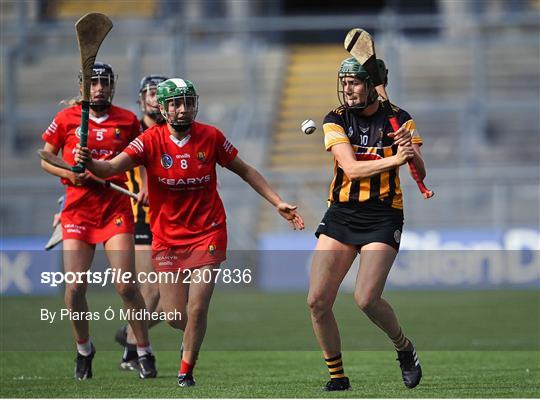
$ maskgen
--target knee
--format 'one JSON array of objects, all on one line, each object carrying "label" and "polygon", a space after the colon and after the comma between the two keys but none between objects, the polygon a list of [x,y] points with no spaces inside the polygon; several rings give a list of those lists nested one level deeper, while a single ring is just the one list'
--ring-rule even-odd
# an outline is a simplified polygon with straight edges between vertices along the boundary
[{"label": "knee", "polygon": [[138,290],[137,286],[131,283],[126,283],[128,284],[118,284],[116,287],[117,292],[121,297],[124,300],[132,300],[136,297]]},{"label": "knee", "polygon": [[357,305],[363,312],[368,313],[372,310],[375,305],[376,305],[380,298],[376,296],[366,293],[355,292],[354,295],[355,301]]},{"label": "knee", "polygon": [[151,285],[143,285],[141,288],[141,293],[147,305],[148,308],[149,306],[150,305],[154,305],[158,303],[159,299],[159,290],[158,288]]},{"label": "knee", "polygon": [[207,317],[208,309],[208,308],[201,305],[194,305],[188,308],[188,317],[190,321],[190,323],[198,324],[205,323]]},{"label": "knee", "polygon": [[317,319],[323,316],[330,311],[332,307],[332,303],[330,299],[323,295],[313,294],[309,293],[307,300],[307,303],[310,310],[312,316]]},{"label": "knee", "polygon": [[183,315],[182,318],[179,318],[167,319],[167,322],[172,328],[177,329],[184,331],[187,323],[186,319]]},{"label": "knee", "polygon": [[84,298],[86,294],[87,288],[87,284],[85,283],[69,283],[71,284],[66,284],[65,289],[65,299],[66,303],[70,303],[72,301],[76,299]]},{"label": "knee", "polygon": [[178,329],[184,331],[187,323],[187,314],[181,309],[176,308],[174,305],[166,305],[160,312],[164,314],[165,319],[168,325],[175,329]]}]

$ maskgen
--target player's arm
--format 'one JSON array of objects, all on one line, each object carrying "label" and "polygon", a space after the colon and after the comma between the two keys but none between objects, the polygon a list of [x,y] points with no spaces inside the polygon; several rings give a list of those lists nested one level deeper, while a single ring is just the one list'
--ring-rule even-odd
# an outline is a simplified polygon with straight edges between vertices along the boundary
[{"label": "player's arm", "polygon": [[377,175],[381,173],[395,168],[407,162],[414,154],[411,143],[398,146],[398,151],[395,155],[377,160],[372,160],[360,161],[356,160],[352,146],[348,143],[340,143],[332,146],[331,150],[338,163],[350,180],[356,180]]},{"label": "player's arm", "polygon": [[[71,171],[54,166],[48,163],[41,159],[41,166],[43,170],[52,175],[70,180],[74,185],[83,185],[84,183],[90,176],[87,172],[77,174]],[[50,152],[56,155],[58,154],[59,150],[56,146],[50,143],[46,142],[44,146],[43,150]]]},{"label": "player's arm", "polygon": [[[418,173],[418,177],[422,180],[424,180],[426,176],[426,171],[420,148],[420,144],[413,143],[413,138],[411,132],[407,128],[407,124],[410,122],[408,121],[401,126],[399,130],[393,133],[389,133],[388,136],[394,139],[394,144],[401,146],[402,145],[411,145],[414,152],[414,155],[412,159]],[[409,167],[409,173],[410,171],[410,165]]]},{"label": "player's arm", "polygon": [[403,164],[413,156],[411,145],[398,146],[398,151],[396,155],[375,160],[357,160],[353,148],[345,131],[345,126],[341,116],[331,111],[325,118],[323,125],[325,145],[326,150],[331,152],[341,168],[350,180],[358,180],[364,178],[370,177],[395,168]]},{"label": "player's arm", "polygon": [[111,160],[96,160],[92,158],[90,150],[86,147],[81,147],[77,143],[77,150],[75,154],[75,161],[78,163],[83,163],[87,169],[95,175],[102,178],[107,178],[127,171],[135,167],[137,165],[127,153],[123,152],[119,154]]},{"label": "player's arm", "polygon": [[[424,162],[421,153],[420,146],[416,144],[412,144],[412,147],[414,152],[414,156],[412,159],[419,177],[422,181],[425,179],[426,175],[426,171]],[[411,172],[412,177],[412,173],[409,166],[409,172]]]},{"label": "player's arm", "polygon": [[294,229],[304,229],[304,222],[301,216],[296,211],[297,206],[293,206],[283,201],[263,176],[254,168],[250,165],[244,162],[240,157],[236,156],[230,163],[226,165],[226,168],[238,175],[245,181],[258,193],[276,208],[281,216],[289,221]]}]

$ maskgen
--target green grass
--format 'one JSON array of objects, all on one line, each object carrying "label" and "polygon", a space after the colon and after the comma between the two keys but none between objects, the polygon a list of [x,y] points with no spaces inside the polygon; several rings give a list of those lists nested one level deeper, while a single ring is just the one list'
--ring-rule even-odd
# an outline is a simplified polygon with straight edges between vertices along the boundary
[{"label": "green grass", "polygon": [[[40,308],[57,310],[63,306],[61,297],[1,297],[1,314],[0,397],[289,397],[400,397],[462,397],[540,397],[540,294],[535,291],[390,292],[385,296],[396,310],[406,332],[416,340],[425,376],[420,386],[413,390],[406,389],[401,382],[399,367],[387,339],[355,306],[351,294],[342,293],[338,299],[335,309],[343,340],[345,370],[353,386],[354,391],[327,395],[320,390],[328,377],[312,332],[304,294],[296,293],[268,294],[250,291],[217,290],[212,301],[207,337],[196,370],[197,387],[179,389],[175,382],[180,334],[162,323],[151,331],[152,342],[158,358],[159,378],[142,382],[132,373],[120,372],[117,367],[121,351],[111,340],[115,331],[122,321],[91,321],[92,336],[98,351],[94,363],[94,380],[76,383],[72,378],[74,351],[68,321],[50,323],[40,320]],[[89,297],[92,310],[103,312],[109,306],[119,309],[118,297],[110,292],[93,292]]]},{"label": "green grass", "polygon": [[320,390],[327,378],[319,352],[297,351],[280,352],[276,351],[211,351],[202,353],[196,371],[197,387],[183,389],[176,387],[177,353],[169,351],[159,353],[160,376],[154,380],[140,381],[135,374],[119,371],[116,367],[120,352],[106,351],[97,354],[94,363],[94,377],[91,381],[75,382],[71,376],[74,355],[70,352],[48,352],[40,354],[15,352],[4,353],[2,357],[2,385],[0,391],[0,397],[152,397],[164,398],[175,397],[214,397],[218,398],[257,397],[354,397],[428,397],[432,398],[497,397],[538,397],[540,373],[538,362],[539,353],[514,351],[499,352],[489,351],[425,351],[420,354],[425,373],[422,383],[415,390],[408,390],[402,385],[399,369],[392,352],[345,352],[345,369],[351,380],[353,391],[328,395]]}]

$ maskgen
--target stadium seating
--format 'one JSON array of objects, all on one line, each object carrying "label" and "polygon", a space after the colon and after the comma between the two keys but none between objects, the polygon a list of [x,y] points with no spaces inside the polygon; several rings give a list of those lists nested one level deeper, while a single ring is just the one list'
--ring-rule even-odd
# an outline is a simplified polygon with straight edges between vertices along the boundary
[{"label": "stadium seating", "polygon": [[138,0],[135,7],[133,2],[125,1],[110,1],[106,2],[97,0],[56,0],[54,10],[53,8],[51,17],[64,18],[70,18],[77,17],[86,13],[91,12],[97,9],[109,16],[117,18],[149,18],[155,15],[157,5],[155,0]]},{"label": "stadium seating", "polygon": [[[336,71],[340,61],[348,56],[339,43],[288,45],[265,39],[238,40],[218,32],[190,32],[184,59],[173,53],[174,38],[166,26],[137,21],[137,30],[130,21],[117,20],[113,33],[105,42],[98,58],[111,63],[119,77],[115,103],[137,112],[136,83],[143,74],[155,72],[172,74],[174,65],[196,83],[201,96],[200,119],[218,125],[240,149],[245,158],[267,173],[270,179],[287,199],[300,205],[307,220],[316,221],[324,209],[327,188],[331,178],[332,157],[323,148],[321,123],[325,114],[338,104],[336,93]],[[448,215],[470,215],[469,223],[486,225],[496,221],[496,210],[506,209],[496,201],[527,204],[538,199],[534,184],[538,178],[540,131],[537,109],[540,84],[538,65],[540,50],[526,30],[518,30],[494,41],[483,35],[475,45],[462,38],[433,37],[420,40],[403,36],[380,40],[377,53],[387,61],[390,71],[389,93],[393,102],[404,107],[415,117],[420,133],[426,138],[423,150],[430,169],[430,178],[444,193],[437,204],[452,210]],[[34,150],[41,146],[40,134],[61,107],[57,102],[77,95],[76,77],[79,63],[72,25],[65,21],[40,27],[29,24],[25,44],[11,61],[13,77],[16,93],[2,96],[0,103],[3,130],[7,127],[6,101],[12,102],[16,113],[14,147],[2,146],[1,151],[4,192],[0,212],[9,234],[23,234],[31,225],[36,233],[48,233],[51,210],[61,189],[54,179],[42,174]],[[260,203],[256,195],[245,195],[243,184],[229,174],[221,174],[223,199],[230,207],[238,234],[230,236],[253,240],[255,233],[287,229],[270,208],[264,205],[258,228],[254,228],[251,215],[258,215]],[[407,209],[413,220],[427,226],[442,221],[439,208],[420,202],[412,202]],[[14,3],[2,2],[2,21],[6,21],[5,47],[17,44]],[[530,217],[525,206],[505,211],[504,223],[522,223]],[[298,126],[307,118],[315,120],[319,129],[310,136],[303,135]],[[494,169],[500,166],[507,176],[516,168],[513,178],[501,178],[503,185],[495,184]],[[454,182],[460,176],[467,179],[467,188],[456,189]],[[406,197],[416,195],[414,185],[406,190]],[[510,194],[500,197],[493,197],[496,189]],[[37,207],[33,201],[37,196],[42,200]],[[523,184],[526,190],[513,190]],[[461,223],[447,219],[446,224]]]}]

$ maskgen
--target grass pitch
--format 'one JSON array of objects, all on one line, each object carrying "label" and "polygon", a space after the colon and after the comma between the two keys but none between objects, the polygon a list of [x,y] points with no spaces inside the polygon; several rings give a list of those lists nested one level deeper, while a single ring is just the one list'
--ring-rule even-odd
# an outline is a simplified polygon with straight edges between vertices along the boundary
[{"label": "grass pitch", "polygon": [[210,351],[202,353],[196,371],[197,386],[190,388],[179,388],[176,384],[176,373],[178,366],[177,352],[167,351],[158,353],[159,374],[157,379],[144,381],[138,379],[135,373],[122,372],[116,368],[121,352],[108,351],[100,353],[98,348],[94,364],[94,379],[77,383],[72,377],[74,352],[47,352],[43,354],[12,352],[4,353],[2,359],[2,386],[0,393],[1,397],[58,397],[62,398],[97,397],[147,397],[151,398],[194,397],[232,398],[284,397],[288,398],[303,397],[313,398],[406,397],[453,398],[536,397],[540,396],[539,383],[538,352],[508,351],[425,351],[420,354],[425,376],[417,388],[410,390],[403,386],[398,365],[392,352],[362,351],[344,352],[345,371],[350,378],[354,390],[344,393],[325,393],[321,389],[328,377],[318,351]]},{"label": "grass pitch", "polygon": [[[40,308],[57,310],[63,306],[61,297],[5,297],[1,299],[0,397],[197,397],[237,398],[280,397],[353,397],[428,397],[432,398],[497,397],[540,397],[540,294],[536,291],[390,292],[385,296],[395,308],[407,334],[415,338],[425,376],[417,388],[410,390],[403,386],[397,361],[388,341],[357,309],[350,294],[341,293],[335,308],[343,339],[344,367],[354,389],[350,392],[329,394],[321,391],[328,374],[312,333],[304,294],[294,293],[271,294],[248,291],[217,290],[212,301],[207,337],[195,373],[198,386],[191,388],[176,387],[180,334],[164,324],[159,325],[150,332],[158,360],[158,379],[142,381],[133,373],[119,371],[117,367],[122,350],[111,341],[115,331],[122,321],[91,321],[91,331],[98,352],[94,361],[94,379],[77,383],[72,377],[75,356],[68,321],[51,323],[40,320]],[[102,312],[108,307],[119,308],[118,296],[109,292],[94,292],[89,297],[91,309]]]}]

